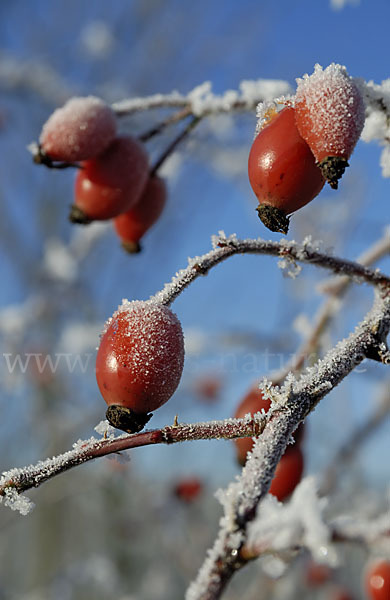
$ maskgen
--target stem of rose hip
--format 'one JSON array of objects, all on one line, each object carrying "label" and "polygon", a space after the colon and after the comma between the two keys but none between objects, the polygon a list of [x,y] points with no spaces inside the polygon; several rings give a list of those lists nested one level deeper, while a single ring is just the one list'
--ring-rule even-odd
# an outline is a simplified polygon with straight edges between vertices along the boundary
[{"label": "stem of rose hip", "polygon": [[161,167],[166,160],[173,152],[175,150],[179,143],[183,141],[202,119],[203,118],[199,116],[195,116],[180,134],[171,142],[152,167],[150,171],[150,177],[153,177]]},{"label": "stem of rose hip", "polygon": [[176,123],[182,120],[191,115],[192,112],[190,107],[187,107],[178,111],[164,120],[159,123],[138,137],[139,141],[143,142],[147,141],[156,135],[160,134],[163,130],[171,125]]}]

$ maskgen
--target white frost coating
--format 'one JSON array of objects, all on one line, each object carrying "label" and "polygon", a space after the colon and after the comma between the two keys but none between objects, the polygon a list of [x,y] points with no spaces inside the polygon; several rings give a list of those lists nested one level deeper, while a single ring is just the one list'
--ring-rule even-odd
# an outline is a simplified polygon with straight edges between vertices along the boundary
[{"label": "white frost coating", "polygon": [[296,279],[299,275],[302,270],[302,266],[296,263],[295,260],[289,257],[281,259],[277,262],[277,266],[281,269],[285,271],[284,274],[292,279]]},{"label": "white frost coating", "polygon": [[112,108],[119,113],[126,113],[164,106],[181,107],[189,106],[194,115],[201,116],[207,114],[229,112],[235,109],[247,110],[255,107],[258,102],[292,92],[289,83],[281,80],[270,80],[261,79],[253,81],[245,80],[239,84],[239,90],[227,90],[221,96],[213,93],[211,83],[207,81],[197,86],[185,96],[175,91],[168,95],[158,94],[145,98],[138,98],[127,100],[113,104]]},{"label": "white frost coating", "polygon": [[74,161],[87,160],[103,152],[113,140],[116,134],[116,119],[113,110],[99,98],[92,96],[72,98],[63,106],[54,111],[42,128],[40,143],[44,151],[54,160],[67,161]]},{"label": "white frost coating", "polygon": [[[386,535],[389,529],[389,511],[386,512],[374,518],[367,520],[363,518],[361,514],[351,515],[342,515],[330,521],[330,526],[341,535],[348,539],[359,538],[365,540],[368,545],[369,545],[375,542],[382,536],[388,537]],[[387,541],[390,545],[390,540]]]},{"label": "white frost coating", "polygon": [[240,83],[239,87],[243,97],[244,97],[250,106],[257,102],[259,97],[263,97],[264,101],[272,100],[276,98],[283,99],[287,98],[292,91],[291,87],[286,81],[278,80],[273,80],[259,79],[254,81],[250,80],[244,80]]},{"label": "white frost coating", "polygon": [[361,80],[357,82],[364,97],[366,108],[366,120],[361,137],[366,142],[377,140],[380,145],[384,146],[380,159],[380,163],[383,177],[390,177],[390,152],[389,148],[390,130],[390,79],[386,79],[380,84],[376,84],[371,81],[366,83]]},{"label": "white frost coating", "polygon": [[294,97],[290,94],[286,95],[281,95],[278,97],[273,96],[271,99],[265,100],[259,103],[256,108],[256,114],[257,120],[254,137],[256,137],[261,130],[270,122],[272,116],[279,112],[288,106],[294,106]]},{"label": "white frost coating", "polygon": [[[41,461],[33,465],[21,468],[14,468],[8,471],[3,472],[0,481],[0,487],[9,484],[13,480],[17,481],[20,476],[26,479],[32,477],[35,484],[39,484],[41,480],[45,479],[52,473],[59,470],[63,465],[73,458],[80,457],[80,452],[89,448],[98,442],[97,438],[92,437],[87,440],[80,440],[73,445],[73,449],[61,455]],[[20,495],[13,487],[5,488],[5,497],[3,497],[3,505],[12,507],[15,506],[14,510],[25,510],[30,501],[26,502],[25,497]],[[7,497],[12,499],[7,502]]]},{"label": "white frost coating", "polygon": [[107,420],[102,420],[95,426],[94,430],[99,434],[105,437],[105,439],[114,439],[117,431],[114,427],[111,426]]},{"label": "white frost coating", "polygon": [[248,527],[248,535],[247,542],[250,547],[277,552],[290,549],[296,546],[303,546],[310,551],[315,561],[329,565],[333,567],[337,564],[337,557],[334,547],[331,542],[331,533],[325,521],[323,513],[326,506],[326,500],[318,497],[316,481],[311,477],[307,477],[297,486],[290,501],[286,503],[280,503],[274,496],[268,495],[263,501],[259,507],[256,518]]},{"label": "white frost coating", "polygon": [[342,156],[349,158],[363,128],[365,116],[365,109],[360,87],[348,74],[346,68],[339,64],[333,63],[324,69],[319,64],[315,65],[313,74],[304,76],[297,79],[297,89],[295,99],[295,107],[296,125],[301,135],[308,143],[316,159],[320,161],[327,156]]},{"label": "white frost coating", "polygon": [[26,496],[20,494],[13,488],[7,488],[5,491],[5,496],[0,497],[0,503],[3,503],[4,506],[11,508],[11,510],[20,512],[21,515],[25,516],[34,509],[34,503]]}]

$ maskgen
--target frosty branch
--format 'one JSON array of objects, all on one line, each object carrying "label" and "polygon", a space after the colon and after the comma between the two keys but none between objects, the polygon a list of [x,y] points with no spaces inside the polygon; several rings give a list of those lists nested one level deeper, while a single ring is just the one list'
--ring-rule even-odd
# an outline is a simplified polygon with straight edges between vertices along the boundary
[{"label": "frosty branch", "polygon": [[196,279],[202,275],[206,275],[210,269],[232,256],[238,254],[255,254],[272,255],[291,262],[292,266],[296,262],[309,263],[332,271],[337,274],[346,275],[353,278],[358,282],[363,281],[372,285],[390,287],[390,277],[376,270],[375,271],[355,262],[331,256],[325,253],[319,252],[317,248],[312,245],[311,240],[298,244],[293,241],[282,240],[278,242],[267,241],[260,239],[239,239],[234,235],[227,237],[222,233],[213,238],[213,249],[204,255],[190,259],[188,267],[180,271],[165,288],[153,297],[159,303],[168,305],[172,303],[178,295]]},{"label": "frosty branch", "polygon": [[197,578],[188,589],[186,600],[212,600],[220,597],[226,585],[236,571],[247,563],[241,552],[245,544],[248,526],[255,518],[259,503],[266,495],[277,465],[286,448],[291,435],[297,427],[327,393],[341,382],[364,358],[371,347],[377,345],[377,335],[380,330],[386,337],[390,329],[390,297],[378,293],[373,307],[364,320],[349,337],[341,342],[313,367],[308,369],[299,379],[289,375],[281,389],[273,392],[273,406],[266,426],[262,434],[258,439],[238,480],[230,485],[220,498],[224,511],[220,530],[215,542],[198,574]]},{"label": "frosty branch", "polygon": [[259,435],[265,427],[266,417],[258,414],[252,418],[236,419],[228,419],[224,421],[216,421],[208,423],[184,424],[176,423],[171,426],[130,435],[110,436],[103,439],[97,439],[93,437],[89,440],[77,442],[72,450],[30,466],[20,469],[16,468],[2,474],[0,481],[0,496],[5,496],[10,488],[19,493],[38,486],[52,478],[78,465],[99,457],[117,453],[138,447],[157,444],[171,444],[180,442],[213,439],[232,439],[240,437],[251,437]]},{"label": "frosty branch", "polygon": [[[315,352],[317,351],[322,334],[327,328],[332,318],[340,308],[340,300],[344,295],[352,282],[351,277],[345,276],[338,276],[326,281],[319,286],[319,291],[330,295],[318,309],[313,319],[310,331],[290,361],[281,369],[269,376],[271,381],[283,381],[289,372],[299,372],[303,367],[306,359]],[[357,258],[356,262],[365,266],[369,266],[382,258],[382,257],[390,254],[390,228],[386,227],[383,237],[378,240]]]},{"label": "frosty branch", "polygon": [[[356,263],[329,256],[319,252],[309,242],[299,245],[294,242],[268,242],[261,240],[239,240],[234,236],[227,238],[222,235],[214,239],[214,249],[205,255],[191,260],[188,268],[180,272],[155,298],[158,302],[169,304],[195,279],[230,256],[240,253],[270,254],[294,261],[309,262],[378,286],[383,297],[381,307],[377,312],[377,320],[373,318],[361,326],[361,335],[352,337],[353,341],[348,364],[342,372],[334,372],[325,361],[319,361],[318,368],[299,380],[302,390],[297,394],[294,390],[295,380],[289,380],[281,390],[279,400],[266,418],[237,420],[189,425],[175,425],[158,430],[113,439],[95,440],[77,443],[74,449],[60,456],[23,469],[14,469],[4,474],[0,483],[0,495],[5,496],[9,490],[19,493],[37,485],[77,465],[97,457],[144,445],[216,438],[232,438],[259,435],[267,423],[279,429],[272,440],[278,444],[270,450],[271,469],[266,470],[267,478],[271,475],[293,431],[314,407],[319,400],[327,393],[368,354],[380,361],[381,355],[378,348],[385,344],[385,339],[388,332],[386,293],[390,285],[390,278]],[[334,362],[343,361],[343,355],[338,356],[336,348]],[[318,374],[322,369],[327,378],[324,382]],[[266,478],[264,486],[270,483]],[[256,502],[252,508],[252,513],[256,506]],[[300,401],[303,394],[305,401]]]},{"label": "frosty branch", "polygon": [[[115,103],[111,106],[118,116],[128,115],[134,113],[147,110],[177,108],[181,110],[172,119],[173,123],[190,115],[199,116],[214,114],[254,110],[259,102],[270,101],[281,96],[289,96],[293,90],[288,81],[268,79],[258,79],[256,80],[244,80],[240,82],[238,90],[228,90],[220,95],[213,93],[211,83],[207,81],[197,86],[187,94],[183,94],[176,91],[166,94],[155,94],[148,97],[126,99]],[[364,95],[369,114],[378,109],[390,118],[390,108],[388,100],[388,94],[385,81],[379,85],[372,82],[367,83],[360,79],[355,79]]]}]

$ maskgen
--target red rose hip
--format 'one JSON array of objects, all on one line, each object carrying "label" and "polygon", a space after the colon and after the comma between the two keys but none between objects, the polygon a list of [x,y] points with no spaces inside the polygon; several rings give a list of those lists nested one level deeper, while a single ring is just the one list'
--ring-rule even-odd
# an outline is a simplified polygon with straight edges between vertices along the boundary
[{"label": "red rose hip", "polygon": [[124,301],[108,322],[102,336],[96,359],[96,378],[101,393],[108,406],[106,416],[112,425],[129,432],[140,431],[150,417],[147,413],[156,409],[168,401],[178,386],[182,373],[184,358],[184,345],[182,329],[179,320],[169,307],[150,301],[138,301],[132,302]]},{"label": "red rose hip", "polygon": [[364,101],[359,89],[344,67],[338,64],[333,63],[324,70],[317,64],[312,75],[306,75],[301,79],[297,79],[297,90],[295,100],[295,114],[297,127],[301,136],[305,139],[312,151],[321,169],[324,176],[332,188],[337,189],[338,182],[348,165],[348,161],[363,129],[365,114]]},{"label": "red rose hip", "polygon": [[166,186],[164,180],[157,176],[150,178],[138,202],[129,210],[114,219],[114,226],[116,231],[122,242],[122,246],[128,253],[135,253],[141,251],[140,241],[143,236],[159,218],[163,210],[166,203],[167,195]]},{"label": "red rose hip", "polygon": [[365,584],[367,596],[370,600],[388,600],[390,597],[390,560],[379,559],[370,564],[365,573]]},{"label": "red rose hip", "polygon": [[129,136],[118,136],[105,151],[97,157],[82,163],[83,168],[77,174],[75,184],[75,201],[70,214],[70,221],[77,223],[86,224],[93,220],[105,220],[115,217],[135,205],[142,193],[148,177],[148,157],[142,145],[136,140]]},{"label": "red rose hip", "polygon": [[291,107],[286,107],[278,113],[274,114],[261,130],[253,142],[249,156],[248,165],[249,180],[252,188],[259,201],[258,211],[259,217],[268,229],[287,234],[289,225],[289,215],[308,203],[320,193],[325,181],[309,147],[298,131],[295,121],[295,110]]},{"label": "red rose hip", "polygon": [[282,457],[277,466],[269,491],[269,493],[277,497],[279,501],[282,501],[290,495],[301,480],[303,472],[304,464],[303,454],[300,447],[293,446],[287,448],[285,453]]},{"label": "red rose hip", "polygon": [[105,150],[113,140],[116,134],[116,117],[112,109],[100,99],[92,96],[86,97],[76,97],[71,99],[62,107],[54,111],[42,128],[40,139],[40,149],[49,159],[59,161],[70,162],[86,160],[96,156]]}]

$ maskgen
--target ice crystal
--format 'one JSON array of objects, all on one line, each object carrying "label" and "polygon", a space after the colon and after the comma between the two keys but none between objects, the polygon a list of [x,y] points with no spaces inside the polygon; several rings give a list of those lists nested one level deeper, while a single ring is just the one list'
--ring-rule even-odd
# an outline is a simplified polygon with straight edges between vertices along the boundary
[{"label": "ice crystal", "polygon": [[5,488],[5,495],[2,497],[0,497],[0,501],[7,507],[11,508],[11,510],[20,512],[21,515],[25,516],[31,512],[34,507],[34,504],[28,497],[18,493],[15,488],[11,487]]},{"label": "ice crystal", "polygon": [[94,430],[99,434],[103,436],[107,439],[114,439],[117,431],[114,427],[111,426],[107,420],[102,420],[95,426]]},{"label": "ice crystal", "polygon": [[286,503],[279,503],[275,497],[270,495],[265,498],[259,507],[256,519],[248,527],[248,546],[264,550],[280,552],[298,546],[303,546],[311,552],[314,560],[333,566],[337,565],[337,555],[331,541],[331,533],[323,515],[326,504],[326,500],[318,498],[316,481],[308,476],[296,488],[290,501]]}]

